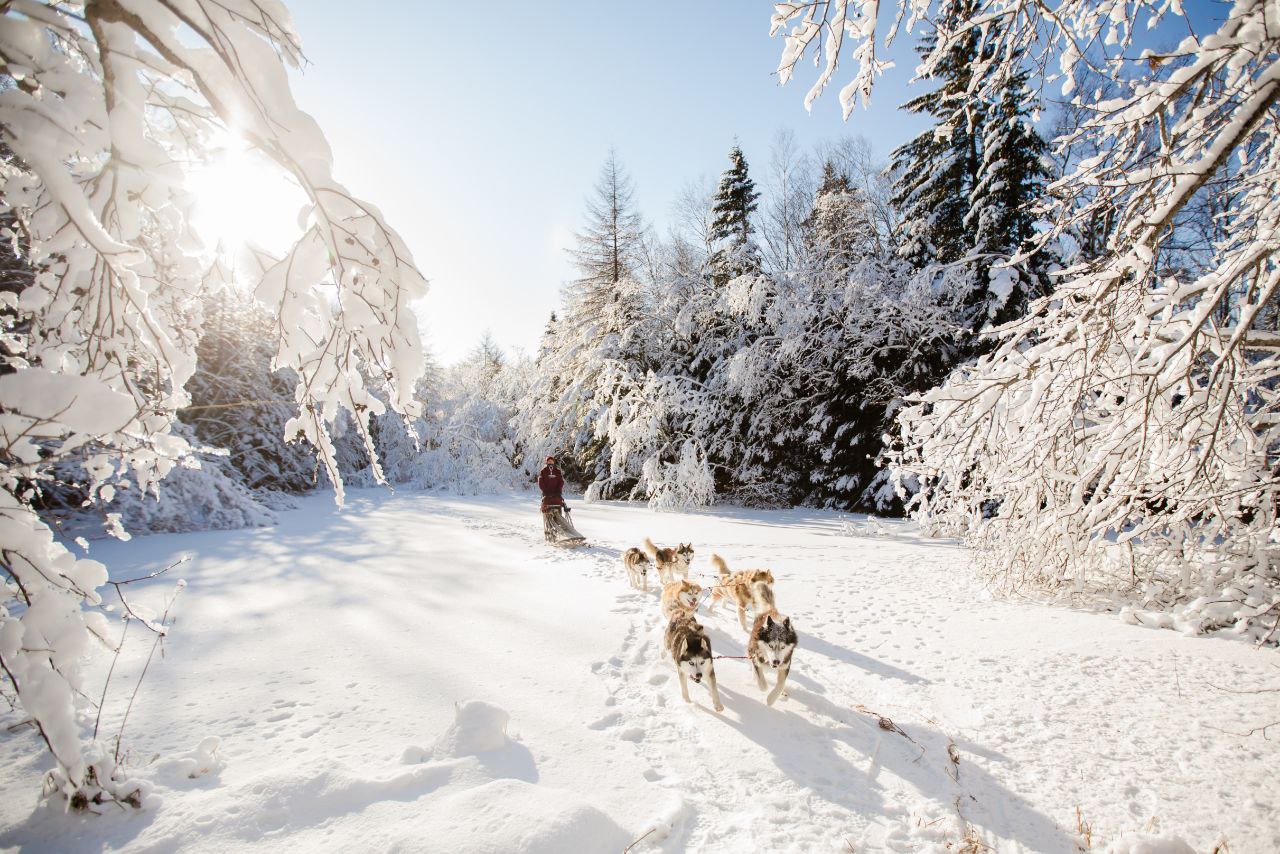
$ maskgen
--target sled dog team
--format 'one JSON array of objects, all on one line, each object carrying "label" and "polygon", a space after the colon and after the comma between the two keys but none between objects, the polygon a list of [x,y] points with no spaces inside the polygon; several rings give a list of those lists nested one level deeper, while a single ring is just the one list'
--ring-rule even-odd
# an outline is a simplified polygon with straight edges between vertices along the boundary
[{"label": "sled dog team", "polygon": [[[697,684],[706,678],[715,711],[720,712],[723,708],[718,692],[709,637],[695,616],[703,591],[702,586],[687,577],[694,552],[692,544],[679,544],[674,548],[659,548],[646,536],[643,548],[630,547],[621,558],[633,588],[647,590],[651,564],[662,586],[661,611],[669,621],[664,642],[677,670],[683,699],[690,702],[687,684],[689,677]],[[785,684],[798,638],[790,620],[777,610],[773,591],[774,577],[769,569],[748,569],[732,573],[720,555],[712,554],[710,561],[719,573],[719,582],[710,587],[709,613],[723,600],[736,605],[740,626],[748,633],[747,654],[760,689],[768,692],[766,700],[771,707],[779,696],[785,696]],[[776,672],[776,683],[770,691],[765,678],[768,669]],[[749,606],[755,615],[749,628],[745,616]]]}]

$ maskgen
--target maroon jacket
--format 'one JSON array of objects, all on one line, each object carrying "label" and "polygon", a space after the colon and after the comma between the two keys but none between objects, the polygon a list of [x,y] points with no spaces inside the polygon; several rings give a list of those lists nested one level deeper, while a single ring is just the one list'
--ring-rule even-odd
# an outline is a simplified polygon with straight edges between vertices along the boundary
[{"label": "maroon jacket", "polygon": [[553,465],[547,465],[540,471],[537,480],[542,496],[541,510],[545,512],[552,507],[565,505],[561,494],[565,480],[560,470]]}]

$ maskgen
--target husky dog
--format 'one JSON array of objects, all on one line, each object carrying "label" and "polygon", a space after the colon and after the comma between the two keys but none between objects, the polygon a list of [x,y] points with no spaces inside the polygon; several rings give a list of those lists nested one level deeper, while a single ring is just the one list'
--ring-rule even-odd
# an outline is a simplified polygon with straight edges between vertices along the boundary
[{"label": "husky dog", "polygon": [[677,614],[671,619],[665,635],[665,644],[673,659],[678,674],[683,700],[691,702],[687,687],[687,679],[691,677],[695,683],[700,683],[705,674],[715,711],[722,712],[724,708],[719,696],[714,669],[710,641],[704,629],[695,619],[691,611]]},{"label": "husky dog", "polygon": [[771,588],[766,584],[758,582],[751,585],[757,615],[751,630],[747,650],[760,690],[769,690],[765,678],[765,668],[772,668],[778,672],[775,687],[767,694],[767,704],[772,706],[778,697],[785,694],[785,684],[798,639],[789,617],[783,617],[776,609]]},{"label": "husky dog", "polygon": [[[772,585],[775,579],[769,569],[742,570],[731,574],[724,560],[718,554],[711,554],[711,562],[718,571],[720,578],[719,584],[712,589],[708,612],[712,612],[717,604],[722,600],[731,600],[736,604],[740,624],[744,632],[751,632],[746,620],[746,607],[754,601],[752,590],[754,584]],[[755,612],[760,613],[758,607]]]},{"label": "husky dog", "polygon": [[664,585],[661,598],[661,609],[664,616],[671,619],[681,612],[692,616],[696,610],[702,589],[700,585],[695,582],[684,580],[679,580]]},{"label": "husky dog", "polygon": [[627,550],[623,556],[623,563],[629,577],[632,588],[641,588],[647,592],[649,559],[641,549],[633,547]]},{"label": "husky dog", "polygon": [[650,538],[646,537],[644,543],[644,549],[651,560],[655,563],[661,583],[667,584],[674,580],[677,572],[685,579],[688,578],[690,562],[693,556],[694,551],[691,544],[680,544],[675,548],[657,548]]}]

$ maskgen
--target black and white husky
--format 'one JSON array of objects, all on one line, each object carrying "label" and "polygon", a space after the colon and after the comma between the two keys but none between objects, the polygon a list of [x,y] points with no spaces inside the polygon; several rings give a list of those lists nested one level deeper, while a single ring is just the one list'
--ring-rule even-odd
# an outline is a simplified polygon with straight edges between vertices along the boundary
[{"label": "black and white husky", "polygon": [[[757,582],[751,586],[757,615],[751,630],[747,650],[760,690],[769,690],[766,700],[771,707],[780,695],[785,695],[785,684],[798,639],[790,619],[781,615],[775,605],[771,587],[763,582]],[[767,667],[777,671],[776,683],[772,690],[768,689],[765,674]]]},{"label": "black and white husky", "polygon": [[678,612],[671,620],[665,633],[665,644],[674,662],[678,674],[683,700],[691,702],[686,682],[691,677],[696,684],[706,678],[715,711],[722,712],[724,708],[719,696],[713,662],[711,644],[703,626],[697,623],[691,612]]}]

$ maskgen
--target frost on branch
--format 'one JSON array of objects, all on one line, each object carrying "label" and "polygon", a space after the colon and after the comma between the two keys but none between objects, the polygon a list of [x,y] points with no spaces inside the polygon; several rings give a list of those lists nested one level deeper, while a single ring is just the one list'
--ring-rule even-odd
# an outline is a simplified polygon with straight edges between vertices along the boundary
[{"label": "frost on branch", "polygon": [[[1005,590],[1040,589],[1075,596],[1121,595],[1146,608],[1176,611],[1176,622],[1190,631],[1230,630],[1274,642],[1280,622],[1280,544],[1274,540],[1280,459],[1276,390],[1280,382],[1280,319],[1278,313],[1280,206],[1275,190],[1280,153],[1280,7],[1267,0],[1236,1],[1215,33],[1188,35],[1170,52],[1137,52],[1132,35],[1179,6],[1140,0],[1064,0],[1052,9],[1030,0],[906,0],[900,8],[914,20],[938,21],[936,48],[921,61],[920,75],[932,74],[952,44],[976,31],[983,42],[984,73],[972,76],[974,93],[990,91],[1032,69],[1041,85],[1057,82],[1083,119],[1055,140],[1067,173],[1049,188],[1042,243],[1066,238],[1082,247],[1050,295],[1032,304],[1026,317],[998,330],[996,349],[902,412],[899,470],[926,483],[917,511],[936,525],[962,532],[976,548],[987,577]],[[1074,84],[1089,78],[1110,80],[1111,90]],[[1198,229],[1201,251],[1186,250]]]},{"label": "frost on branch", "polygon": [[340,484],[328,426],[349,411],[370,450],[369,418],[387,409],[363,379],[372,377],[393,409],[416,414],[413,390],[424,363],[410,302],[426,289],[403,243],[372,206],[352,197],[331,176],[329,148],[314,121],[293,104],[285,67],[300,62],[300,48],[286,9],[274,0],[183,0],[101,0],[84,5],[15,0],[0,11],[0,234],[9,256],[0,308],[0,525],[6,600],[0,613],[0,658],[5,678],[55,758],[54,787],[77,804],[107,795],[127,800],[117,769],[84,742],[74,713],[83,659],[104,629],[96,588],[106,580],[101,564],[73,557],[31,510],[60,464],[79,465],[91,500],[110,499],[117,480],[144,494],[190,452],[188,441],[171,431],[176,412],[190,402],[184,387],[196,369],[196,344],[202,330],[201,300],[223,285],[190,225],[194,200],[183,182],[187,171],[209,161],[217,140],[235,136],[288,173],[308,197],[304,234],[282,259],[266,259],[256,294],[275,319],[276,365],[298,375],[289,438],[304,437],[316,447],[333,483]]}]

